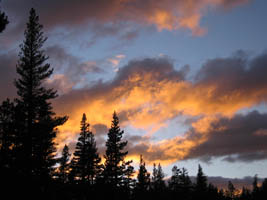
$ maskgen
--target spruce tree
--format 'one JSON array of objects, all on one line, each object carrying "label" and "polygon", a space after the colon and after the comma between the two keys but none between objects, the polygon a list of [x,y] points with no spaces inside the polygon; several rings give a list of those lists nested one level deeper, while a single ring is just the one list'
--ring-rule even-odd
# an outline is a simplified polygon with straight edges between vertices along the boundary
[{"label": "spruce tree", "polygon": [[59,159],[59,168],[58,177],[60,181],[60,182],[65,183],[68,181],[68,176],[69,162],[71,154],[69,152],[69,147],[66,145],[65,145],[62,151],[62,155]]},{"label": "spruce tree", "polygon": [[22,111],[20,132],[21,138],[21,143],[23,159],[23,165],[21,166],[23,170],[23,174],[27,176],[33,176],[38,179],[43,178],[48,179],[56,163],[55,154],[56,150],[54,141],[57,131],[56,127],[65,123],[68,117],[56,117],[52,109],[51,100],[57,97],[56,91],[52,89],[48,89],[44,87],[44,83],[51,75],[53,71],[48,63],[46,63],[48,58],[42,49],[43,45],[47,38],[43,36],[42,30],[43,26],[39,23],[39,18],[33,8],[30,11],[29,20],[24,34],[25,39],[20,47],[19,60],[16,68],[19,78],[14,82],[17,89],[18,99],[16,100]]},{"label": "spruce tree", "polygon": [[7,24],[9,23],[8,18],[3,11],[2,13],[1,10],[1,6],[0,8],[0,33],[5,29]]},{"label": "spruce tree", "polygon": [[127,141],[122,141],[122,138],[124,131],[120,129],[119,123],[119,119],[115,111],[113,114],[113,118],[111,126],[108,133],[108,138],[106,144],[106,152],[104,156],[105,160],[103,176],[104,179],[106,184],[110,185],[112,188],[116,188],[122,185],[123,181],[123,177],[125,176],[125,171],[123,170],[129,166],[130,162],[127,162],[127,163],[123,165],[124,160],[128,152],[123,150],[127,146]]},{"label": "spruce tree", "polygon": [[72,164],[73,165],[72,169],[76,179],[77,179],[83,183],[88,183],[91,185],[95,183],[96,178],[100,172],[101,168],[100,164],[101,160],[97,151],[96,142],[93,134],[90,130],[90,125],[91,124],[87,123],[87,119],[85,114],[84,113],[81,122],[81,130],[76,147]]}]

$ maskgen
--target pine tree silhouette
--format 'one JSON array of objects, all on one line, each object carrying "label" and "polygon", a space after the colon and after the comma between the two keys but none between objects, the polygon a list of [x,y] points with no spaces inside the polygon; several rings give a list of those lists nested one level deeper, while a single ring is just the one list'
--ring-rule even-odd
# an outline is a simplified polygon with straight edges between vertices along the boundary
[{"label": "pine tree silhouette", "polygon": [[127,151],[123,151],[127,144],[127,141],[122,141],[122,138],[124,131],[120,129],[119,123],[119,119],[115,111],[113,114],[113,118],[111,126],[108,133],[108,138],[106,142],[106,146],[107,148],[104,156],[105,160],[103,175],[106,184],[115,189],[120,187],[123,183],[123,178],[126,176],[129,176],[129,174],[127,175],[125,169],[127,169],[129,166],[131,162],[124,162],[125,157],[128,153]]},{"label": "pine tree silhouette", "polygon": [[206,197],[208,185],[207,182],[207,177],[204,175],[201,165],[198,166],[198,171],[196,179],[195,192],[195,198],[197,198],[197,197],[205,199]]},{"label": "pine tree silhouette", "polygon": [[85,114],[84,113],[81,122],[81,129],[80,136],[76,145],[76,149],[74,153],[74,157],[72,163],[72,169],[75,175],[75,178],[82,182],[83,183],[87,183],[91,185],[95,183],[96,178],[100,172],[101,168],[100,161],[101,163],[101,158],[100,158],[98,153],[97,152],[96,144],[93,133],[92,133],[89,128],[90,126],[88,122],[87,124],[87,119]]},{"label": "pine tree silhouette", "polygon": [[69,152],[69,148],[65,143],[65,145],[62,151],[62,155],[59,159],[58,177],[61,183],[66,183],[68,180],[68,172],[70,163],[69,162],[71,154]]},{"label": "pine tree silhouette", "polygon": [[21,126],[19,131],[21,136],[21,155],[23,155],[21,168],[25,176],[33,177],[43,183],[49,179],[56,161],[55,156],[55,145],[54,141],[57,131],[56,127],[65,123],[68,117],[56,117],[52,109],[51,100],[57,97],[56,91],[52,89],[46,89],[43,85],[45,80],[50,77],[53,71],[46,62],[48,58],[44,53],[42,47],[47,38],[43,36],[42,30],[43,26],[39,23],[39,18],[33,8],[30,11],[29,20],[24,34],[26,38],[20,47],[19,60],[16,68],[19,78],[14,82],[17,89],[17,93],[19,97],[16,101],[21,110]]},{"label": "pine tree silhouette", "polygon": [[143,159],[142,155],[140,155],[140,160],[138,173],[137,178],[136,189],[138,193],[143,193],[148,191],[149,190],[150,182],[150,173],[147,171],[144,160]]}]

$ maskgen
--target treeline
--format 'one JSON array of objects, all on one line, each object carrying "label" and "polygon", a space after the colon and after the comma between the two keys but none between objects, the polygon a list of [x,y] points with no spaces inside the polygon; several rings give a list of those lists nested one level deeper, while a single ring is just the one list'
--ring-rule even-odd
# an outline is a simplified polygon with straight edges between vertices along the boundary
[{"label": "treeline", "polygon": [[[39,18],[34,9],[31,9],[29,19],[24,34],[25,38],[20,47],[19,59],[16,68],[18,78],[14,82],[17,89],[17,98],[13,100],[6,99],[0,106],[0,167],[1,195],[9,199],[59,199],[94,199],[98,198],[117,199],[141,199],[145,198],[158,199],[203,199],[224,200],[241,199],[256,200],[267,199],[267,179],[259,186],[256,176],[251,190],[244,188],[241,194],[237,194],[234,185],[230,182],[227,190],[223,191],[208,182],[200,165],[195,183],[192,182],[185,168],[180,169],[176,166],[173,167],[171,179],[167,180],[160,164],[154,165],[151,175],[147,170],[142,156],[140,156],[139,170],[135,171],[132,162],[125,159],[128,153],[125,149],[128,142],[123,140],[123,130],[120,129],[118,116],[115,111],[107,136],[106,147],[103,162],[98,152],[94,135],[90,130],[90,126],[84,113],[81,119],[80,133],[73,156],[69,151],[69,147],[65,144],[60,158],[56,157],[56,148],[55,139],[58,132],[57,127],[67,122],[68,116],[59,117],[54,113],[51,101],[58,96],[55,90],[44,86],[45,81],[52,75],[53,70],[47,62],[48,58],[42,48],[47,38],[43,35],[42,26],[39,22]],[[0,11],[0,33],[8,23],[7,16]],[[137,177],[133,177],[136,171]]]}]

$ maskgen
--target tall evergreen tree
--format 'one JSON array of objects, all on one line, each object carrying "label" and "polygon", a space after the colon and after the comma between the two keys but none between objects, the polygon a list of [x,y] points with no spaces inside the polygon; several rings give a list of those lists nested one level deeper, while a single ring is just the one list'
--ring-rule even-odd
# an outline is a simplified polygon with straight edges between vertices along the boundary
[{"label": "tall evergreen tree", "polygon": [[[2,13],[1,10],[1,6],[0,8],[0,33],[5,29],[7,24],[9,23],[8,18],[3,11]],[[1,4],[1,0],[0,2]]]},{"label": "tall evergreen tree", "polygon": [[59,168],[58,168],[59,170],[58,175],[60,182],[65,183],[68,181],[68,176],[69,162],[71,154],[69,152],[69,147],[66,145],[65,145],[62,151],[62,155],[59,159]]},{"label": "tall evergreen tree", "polygon": [[84,113],[81,122],[81,129],[80,136],[76,145],[76,149],[74,153],[73,164],[73,168],[76,179],[77,179],[84,183],[94,184],[97,176],[100,172],[101,168],[101,164],[100,166],[101,159],[98,154],[95,139],[93,134],[90,130],[90,125],[91,124],[87,123],[87,119],[85,114]]},{"label": "tall evergreen tree", "polygon": [[44,87],[45,80],[50,77],[53,71],[48,63],[46,63],[48,58],[42,49],[43,45],[47,38],[43,36],[42,30],[43,26],[39,23],[39,18],[33,8],[30,11],[29,20],[24,35],[25,35],[25,39],[20,47],[19,60],[16,69],[19,77],[15,82],[18,96],[17,103],[20,107],[23,114],[21,117],[21,122],[20,133],[22,140],[21,142],[23,158],[23,162],[24,174],[28,176],[32,175],[39,179],[42,178],[49,178],[50,175],[56,162],[55,155],[55,145],[54,141],[57,131],[56,127],[65,123],[68,117],[56,117],[52,109],[51,100],[57,97],[56,91],[52,89],[48,89]]},{"label": "tall evergreen tree", "polygon": [[122,141],[122,139],[124,131],[120,129],[119,123],[119,119],[115,111],[113,114],[113,118],[111,126],[108,133],[108,138],[106,144],[106,152],[104,156],[105,160],[103,176],[105,180],[105,183],[110,185],[112,188],[116,188],[122,185],[123,178],[125,175],[125,168],[127,168],[131,162],[128,162],[123,165],[124,160],[128,152],[123,150],[127,146],[127,141]]}]

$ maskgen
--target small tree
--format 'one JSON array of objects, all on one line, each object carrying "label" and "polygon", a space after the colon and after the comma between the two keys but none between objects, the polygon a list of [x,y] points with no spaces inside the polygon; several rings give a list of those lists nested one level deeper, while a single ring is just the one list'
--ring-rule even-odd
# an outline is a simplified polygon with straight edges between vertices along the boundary
[{"label": "small tree", "polygon": [[143,159],[142,155],[140,155],[140,160],[138,173],[137,178],[136,188],[138,193],[142,193],[148,191],[150,183],[150,173],[147,171],[144,160]]},{"label": "small tree", "polygon": [[232,182],[230,180],[228,183],[228,187],[227,194],[228,198],[233,199],[234,199],[236,189],[235,188]]},{"label": "small tree", "polygon": [[71,154],[69,152],[69,147],[66,145],[65,145],[62,151],[62,155],[59,159],[59,165],[60,165],[58,169],[59,169],[58,176],[59,176],[59,180],[64,183],[66,183],[68,179],[69,162]]},{"label": "small tree", "polygon": [[158,165],[156,169],[156,164],[154,163],[153,167],[152,186],[154,191],[159,192],[164,190],[166,186],[164,180],[163,180],[165,176],[164,174],[161,166],[160,163]]}]

